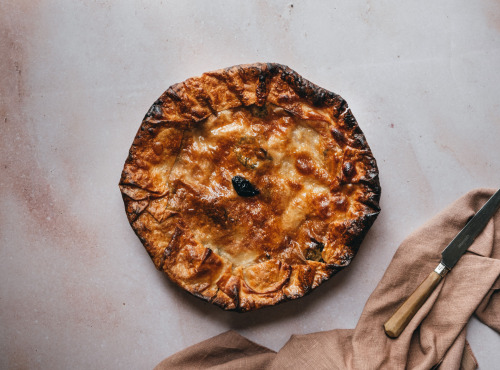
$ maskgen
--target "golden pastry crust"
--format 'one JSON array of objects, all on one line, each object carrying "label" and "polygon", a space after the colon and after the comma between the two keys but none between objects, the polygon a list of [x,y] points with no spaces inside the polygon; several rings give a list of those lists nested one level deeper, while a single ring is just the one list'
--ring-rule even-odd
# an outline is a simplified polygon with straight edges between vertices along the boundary
[{"label": "golden pastry crust", "polygon": [[380,188],[376,161],[346,102],[339,96],[307,81],[286,66],[268,63],[237,66],[204,74],[172,86],[155,102],[146,115],[132,145],[122,173],[120,184],[128,219],[157,267],[168,275],[170,279],[192,294],[228,310],[247,311],[303,296],[350,263],[366,233],[379,213]]}]

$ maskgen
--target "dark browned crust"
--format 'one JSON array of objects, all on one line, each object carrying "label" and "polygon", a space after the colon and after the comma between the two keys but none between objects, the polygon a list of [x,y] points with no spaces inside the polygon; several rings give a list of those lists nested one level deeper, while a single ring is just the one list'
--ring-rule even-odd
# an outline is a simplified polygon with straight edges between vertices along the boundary
[{"label": "dark browned crust", "polygon": [[[166,272],[170,279],[194,295],[228,310],[247,311],[301,297],[345,267],[350,264],[367,232],[380,212],[379,203],[381,190],[376,162],[362,132],[344,99],[308,81],[286,66],[270,63],[232,66],[170,86],[151,107],[145,116],[132,145],[121,176],[120,185],[127,216],[134,230],[150,255],[157,268]],[[307,266],[292,268],[278,261],[269,268],[277,269],[281,285],[273,291],[260,293],[254,291],[244,292],[248,288],[232,275],[219,257],[209,249],[199,245],[179,214],[165,208],[168,195],[168,174],[152,170],[155,166],[164,165],[167,170],[172,168],[182,145],[184,133],[212,115],[227,109],[253,105],[262,106],[267,103],[271,103],[296,116],[307,119],[309,113],[303,110],[304,105],[311,107],[335,121],[335,127],[330,128],[332,136],[344,152],[340,182],[355,184],[363,192],[355,199],[363,206],[357,218],[343,224],[337,234],[345,246],[343,255],[336,257],[335,263],[311,262]],[[194,269],[192,274],[182,270],[178,273],[174,271],[178,261],[176,256],[183,253],[183,248],[189,249]],[[290,284],[291,278],[295,283],[294,289],[286,290],[285,284]],[[361,171],[353,170],[353,163],[357,163]]]}]

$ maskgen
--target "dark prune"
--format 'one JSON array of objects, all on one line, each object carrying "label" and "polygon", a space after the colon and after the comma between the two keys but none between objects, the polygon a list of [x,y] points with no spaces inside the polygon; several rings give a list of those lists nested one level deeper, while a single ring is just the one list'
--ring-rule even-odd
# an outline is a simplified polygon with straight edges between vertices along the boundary
[{"label": "dark prune", "polygon": [[356,170],[356,169],[351,162],[345,162],[342,169],[345,176],[345,177],[349,178],[353,176],[355,174]]},{"label": "dark prune", "polygon": [[248,197],[254,196],[260,194],[260,191],[253,185],[248,180],[241,176],[234,176],[232,179],[232,183],[235,190],[237,194],[241,196]]}]

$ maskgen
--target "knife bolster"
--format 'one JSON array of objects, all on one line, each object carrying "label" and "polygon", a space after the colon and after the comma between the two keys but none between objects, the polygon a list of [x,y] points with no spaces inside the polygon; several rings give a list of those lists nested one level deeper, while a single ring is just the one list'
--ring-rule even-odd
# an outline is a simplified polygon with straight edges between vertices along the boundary
[{"label": "knife bolster", "polygon": [[450,271],[441,261],[434,271],[442,277],[443,277]]}]

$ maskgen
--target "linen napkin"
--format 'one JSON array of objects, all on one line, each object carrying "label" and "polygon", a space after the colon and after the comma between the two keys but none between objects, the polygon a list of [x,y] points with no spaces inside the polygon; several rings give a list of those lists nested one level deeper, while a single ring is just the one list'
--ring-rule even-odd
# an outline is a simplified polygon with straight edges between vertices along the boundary
[{"label": "linen napkin", "polygon": [[384,334],[383,324],[401,304],[440,262],[440,253],[469,220],[494,193],[494,189],[479,189],[466,194],[405,239],[396,252],[387,270],[375,290],[369,298],[355,329],[334,330],[304,335],[293,335],[280,351],[275,352],[250,341],[232,330],[190,347],[162,361],[155,369],[295,369],[468,369],[477,369],[477,363],[466,340],[466,326],[473,313],[485,324],[500,333],[500,211],[494,216],[463,257],[440,283],[397,340],[391,339]]}]

